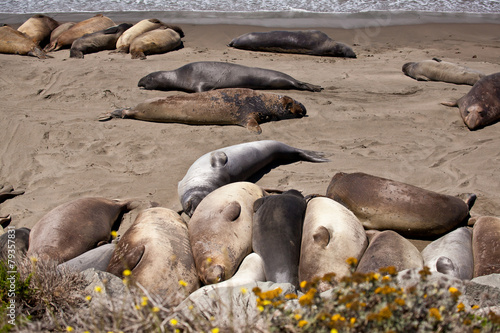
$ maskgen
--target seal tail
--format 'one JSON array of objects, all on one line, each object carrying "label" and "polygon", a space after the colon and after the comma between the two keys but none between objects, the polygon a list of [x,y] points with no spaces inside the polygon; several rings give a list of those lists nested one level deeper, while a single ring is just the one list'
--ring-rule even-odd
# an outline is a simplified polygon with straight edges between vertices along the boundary
[{"label": "seal tail", "polygon": [[101,122],[110,120],[114,118],[122,118],[122,119],[126,118],[126,116],[125,111],[129,109],[125,108],[123,109],[118,109],[112,112],[106,113],[100,116],[99,116],[98,120],[101,121]]},{"label": "seal tail", "polygon": [[331,161],[329,159],[324,157],[326,155],[322,152],[298,149],[298,153],[301,159],[306,161],[318,163],[327,162]]}]

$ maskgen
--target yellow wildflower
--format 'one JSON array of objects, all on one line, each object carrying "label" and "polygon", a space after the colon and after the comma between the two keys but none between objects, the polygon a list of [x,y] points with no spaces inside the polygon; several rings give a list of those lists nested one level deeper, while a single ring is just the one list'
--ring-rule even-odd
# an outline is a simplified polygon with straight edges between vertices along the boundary
[{"label": "yellow wildflower", "polygon": [[277,297],[281,294],[282,290],[279,286],[278,288],[264,292],[261,293],[260,297],[264,299],[269,299],[269,300],[273,299]]},{"label": "yellow wildflower", "polygon": [[96,286],[94,289],[95,292],[101,293],[102,292],[102,288],[100,286]]},{"label": "yellow wildflower", "polygon": [[195,307],[193,305],[189,305],[188,308],[190,310],[191,310]]},{"label": "yellow wildflower", "polygon": [[464,311],[465,307],[465,305],[461,302],[457,305],[457,309],[459,313],[460,312]]},{"label": "yellow wildflower", "polygon": [[172,326],[176,326],[178,323],[179,322],[175,319],[171,319],[170,322],[170,323]]},{"label": "yellow wildflower", "polygon": [[353,257],[349,257],[346,261],[348,265],[352,266],[356,266],[358,261],[357,258]]},{"label": "yellow wildflower", "polygon": [[291,293],[292,294],[286,294],[285,297],[287,299],[295,299],[299,297],[295,294]]},{"label": "yellow wildflower", "polygon": [[115,231],[111,231],[111,236],[114,238],[118,237],[117,236],[117,232]]},{"label": "yellow wildflower", "polygon": [[400,298],[396,298],[394,301],[395,303],[401,306],[404,306],[405,304],[405,300]]},{"label": "yellow wildflower", "polygon": [[336,314],[332,316],[331,319],[331,320],[336,322],[337,321],[345,321],[345,317],[343,317],[343,316],[339,314]]},{"label": "yellow wildflower", "polygon": [[330,333],[338,333],[338,330],[334,328],[332,329],[331,329]]},{"label": "yellow wildflower", "polygon": [[212,259],[211,258],[207,258],[206,261],[209,265],[212,261]]},{"label": "yellow wildflower", "polygon": [[307,285],[307,281],[303,280],[305,281],[300,282],[300,286],[303,290]]},{"label": "yellow wildflower", "polygon": [[93,298],[91,296],[87,296],[84,298],[88,301],[89,301]]},{"label": "yellow wildflower", "polygon": [[448,290],[452,296],[452,297],[456,299],[457,298],[461,295],[461,293],[458,289],[454,287],[450,287]]},{"label": "yellow wildflower", "polygon": [[261,312],[265,311],[264,310],[264,307],[259,305],[258,307],[257,305],[258,310]]},{"label": "yellow wildflower", "polygon": [[479,306],[477,305],[473,305],[471,308],[474,310],[479,309]]},{"label": "yellow wildflower", "polygon": [[69,326],[67,326],[66,329],[67,332],[71,332],[75,329],[73,327]]},{"label": "yellow wildflower", "polygon": [[380,320],[384,319],[388,319],[392,316],[392,312],[389,308],[388,306],[387,306],[380,310],[380,311],[378,315],[378,319]]},{"label": "yellow wildflower", "polygon": [[308,322],[307,320],[300,320],[298,324],[299,328],[301,328],[309,323]]},{"label": "yellow wildflower", "polygon": [[440,319],[441,321],[441,315],[439,310],[438,309],[433,307],[429,309],[429,315],[439,321]]},{"label": "yellow wildflower", "polygon": [[152,312],[156,313],[160,311],[160,309],[159,308],[155,306],[154,308],[153,306],[152,310],[151,308]]},{"label": "yellow wildflower", "polygon": [[30,259],[32,263],[35,263],[39,260],[37,258],[33,256],[34,257],[30,257]]},{"label": "yellow wildflower", "polygon": [[188,286],[187,282],[186,282],[183,280],[179,280],[179,285],[181,285],[183,287],[187,287]]},{"label": "yellow wildflower", "polygon": [[130,276],[131,275],[131,271],[127,269],[126,268],[123,272],[123,276]]},{"label": "yellow wildflower", "polygon": [[148,303],[148,298],[144,296],[142,298],[141,306],[143,306],[143,307],[147,305]]},{"label": "yellow wildflower", "polygon": [[243,295],[247,294],[247,289],[242,287],[240,290]]},{"label": "yellow wildflower", "polygon": [[138,304],[136,304],[135,307],[137,310],[140,310],[141,308],[142,307]]},{"label": "yellow wildflower", "polygon": [[303,306],[306,305],[311,305],[314,297],[317,290],[315,288],[311,288],[308,292],[299,298],[299,304]]},{"label": "yellow wildflower", "polygon": [[353,325],[355,324],[356,320],[356,318],[355,317],[351,317],[350,320],[350,324]]},{"label": "yellow wildflower", "polygon": [[219,333],[220,329],[219,331],[219,328],[213,328],[213,330],[212,328],[210,332],[213,333]]},{"label": "yellow wildflower", "polygon": [[294,316],[295,320],[299,321],[302,317],[303,316],[299,314],[295,314]]}]

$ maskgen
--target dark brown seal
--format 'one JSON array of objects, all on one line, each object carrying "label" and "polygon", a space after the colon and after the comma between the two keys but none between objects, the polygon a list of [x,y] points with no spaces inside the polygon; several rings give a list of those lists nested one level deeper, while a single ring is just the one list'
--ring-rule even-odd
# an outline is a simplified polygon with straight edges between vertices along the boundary
[{"label": "dark brown seal", "polygon": [[22,32],[32,40],[35,44],[40,45],[45,43],[49,41],[52,31],[59,26],[59,23],[55,20],[48,16],[39,14],[36,14],[23,23],[18,29],[18,31]]},{"label": "dark brown seal", "polygon": [[306,54],[310,55],[356,58],[356,55],[352,48],[342,43],[336,42],[321,31],[313,30],[308,30],[304,31],[281,31],[259,32],[253,32],[242,35],[232,40],[228,46],[241,49],[257,51]]},{"label": "dark brown seal", "polygon": [[352,211],[360,220],[366,229],[387,230],[393,230],[405,236],[418,237],[433,237],[442,235],[465,223],[469,216],[469,210],[475,201],[476,195],[470,195],[467,199],[467,203],[457,197],[441,194],[404,183],[362,173],[344,173],[340,172],[333,177],[327,189],[327,196],[339,202]]},{"label": "dark brown seal", "polygon": [[109,28],[116,25],[111,19],[101,14],[99,14],[91,18],[77,23],[59,35],[56,40],[53,41],[45,47],[44,51],[49,52],[58,50],[63,47],[70,47],[75,40],[85,35]]},{"label": "dark brown seal", "polygon": [[105,29],[100,31],[85,35],[75,40],[72,44],[70,51],[70,58],[84,58],[84,54],[93,53],[105,50],[112,50],[116,48],[116,43],[121,34],[125,31],[132,26],[132,24],[126,23],[122,23],[122,24]]},{"label": "dark brown seal", "polygon": [[103,198],[88,197],[74,200],[58,206],[49,212],[37,222],[31,230],[28,256],[35,256],[45,260],[53,260],[61,263],[76,257],[111,239],[111,231],[114,224],[120,219],[122,214],[133,208],[132,200],[111,200]]},{"label": "dark brown seal", "polygon": [[453,106],[458,106],[462,118],[467,127],[471,130],[476,130],[495,123],[500,120],[500,72],[483,77],[478,81],[477,81],[467,94],[459,99],[455,102],[443,102],[442,105]]},{"label": "dark brown seal", "polygon": [[478,218],[474,224],[472,234],[472,248],[474,267],[474,277],[493,274],[500,274],[500,218],[491,216],[482,216]]},{"label": "dark brown seal", "polygon": [[287,96],[268,93],[258,92],[250,89],[230,88],[184,95],[177,95],[161,98],[149,99],[131,109],[120,109],[101,117],[100,121],[112,118],[128,118],[159,122],[171,122],[201,125],[239,125],[260,134],[262,130],[259,124],[270,121],[275,121],[283,119],[300,118],[306,116],[306,109],[301,103]]},{"label": "dark brown seal", "polygon": [[28,37],[21,32],[9,26],[2,26],[0,29],[0,53],[11,54],[27,55],[37,57],[41,59],[45,59],[49,57],[43,50]]}]

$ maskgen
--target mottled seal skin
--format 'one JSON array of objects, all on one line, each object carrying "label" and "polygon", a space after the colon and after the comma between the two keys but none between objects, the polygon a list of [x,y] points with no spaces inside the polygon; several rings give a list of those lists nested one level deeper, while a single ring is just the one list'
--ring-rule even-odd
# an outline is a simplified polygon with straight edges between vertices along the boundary
[{"label": "mottled seal skin", "polygon": [[112,200],[96,197],[86,197],[67,202],[53,209],[40,219],[30,231],[30,246],[27,254],[29,257],[36,256],[43,260],[51,260],[61,263],[74,258],[110,240],[113,225],[121,219],[122,214],[134,208],[133,200]]},{"label": "mottled seal skin", "polygon": [[369,244],[357,266],[356,271],[362,273],[377,272],[382,268],[393,266],[397,272],[407,269],[416,268],[423,268],[423,260],[419,251],[411,242],[392,230],[388,230],[380,232],[373,230],[367,233],[369,240]]},{"label": "mottled seal skin", "polygon": [[481,216],[476,221],[473,227],[472,238],[472,244],[474,263],[474,277],[476,277],[493,274],[500,274],[500,218],[491,216]]},{"label": "mottled seal skin", "polygon": [[203,61],[190,63],[172,71],[159,71],[151,73],[141,78],[138,84],[139,87],[150,90],[163,90],[165,91],[176,90],[188,92],[199,92],[217,89],[228,88],[273,89],[292,89],[312,91],[317,92],[323,89],[319,86],[299,81],[284,73],[277,71],[255,67],[250,67],[231,63],[210,61]]},{"label": "mottled seal skin", "polygon": [[21,32],[16,30],[9,26],[2,26],[0,29],[0,53],[9,54],[13,54],[33,56],[42,59],[50,58],[43,50],[28,37]]},{"label": "mottled seal skin", "polygon": [[0,237],[0,260],[4,260],[8,263],[12,262],[16,265],[19,264],[19,260],[21,260],[27,252],[29,247],[29,239],[30,229],[24,227],[20,228],[10,227],[4,228],[4,232]]},{"label": "mottled seal skin", "polygon": [[56,39],[64,32],[68,30],[77,23],[75,22],[63,22],[65,23],[60,23],[58,27],[57,27],[51,32],[50,37],[50,43],[55,42]]},{"label": "mottled seal skin", "polygon": [[75,271],[76,272],[81,272],[87,269],[92,268],[102,271],[106,271],[116,246],[115,242],[99,246],[96,248],[88,251],[76,257],[57,266],[59,269]]},{"label": "mottled seal skin", "polygon": [[231,278],[244,258],[252,252],[252,233],[253,205],[255,201],[263,197],[265,193],[259,186],[248,182],[236,182],[221,187],[208,194],[199,204],[188,224],[189,237],[199,278],[205,284],[217,283]]},{"label": "mottled seal skin", "polygon": [[[199,288],[199,281],[197,276],[186,226],[180,215],[170,209],[159,207],[155,207],[141,211],[132,225],[120,239],[106,271],[123,278],[123,272],[127,269],[131,271],[130,279],[132,283],[140,284],[151,293],[161,297],[171,305],[176,305],[186,297],[186,292],[190,293]],[[180,279],[188,284],[185,288],[179,284]]]},{"label": "mottled seal skin", "polygon": [[476,196],[472,194],[467,197],[467,203],[458,197],[441,194],[411,185],[363,173],[344,173],[340,172],[333,177],[327,189],[327,196],[339,202],[352,211],[360,220],[366,229],[387,230],[393,230],[405,236],[429,238],[441,236],[446,233],[465,223],[469,216],[469,211],[475,200]]},{"label": "mottled seal skin", "polygon": [[228,46],[240,49],[256,51],[305,54],[319,56],[328,56],[337,57],[356,58],[356,54],[351,47],[333,40],[324,33],[316,30],[306,30],[304,31],[281,31],[259,32],[253,32],[242,35],[232,40]]},{"label": "mottled seal skin", "polygon": [[446,62],[436,58],[431,59],[433,60],[427,60],[419,62],[409,62],[404,64],[402,68],[403,73],[408,76],[420,81],[440,81],[449,83],[473,85],[480,79],[486,75],[483,73],[454,63]]},{"label": "mottled seal skin", "polygon": [[144,33],[133,39],[129,49],[132,59],[138,59],[145,60],[147,55],[160,54],[178,49],[182,44],[180,35],[176,31],[164,26]]},{"label": "mottled seal skin", "polygon": [[[299,281],[311,281],[315,278],[320,278],[329,273],[335,273],[335,278],[338,282],[342,277],[349,275],[351,267],[347,262],[347,258],[355,258],[359,261],[368,244],[366,233],[359,219],[350,211],[339,203],[329,198],[323,197],[316,197],[309,201],[306,210],[304,221],[299,268]],[[319,281],[318,290],[322,292],[332,287],[330,284]]]},{"label": "mottled seal skin", "polygon": [[83,59],[85,54],[93,53],[105,50],[111,50],[115,49],[117,40],[122,33],[133,25],[128,23],[124,23],[119,25],[108,28],[107,29],[84,35],[73,42],[70,49],[70,58],[79,58]]},{"label": "mottled seal skin", "polygon": [[55,20],[48,16],[40,14],[36,14],[23,23],[17,30],[23,33],[31,39],[36,45],[40,45],[48,41],[49,41],[52,31],[59,26],[59,23]]},{"label": "mottled seal skin", "polygon": [[128,53],[130,45],[135,38],[146,32],[162,27],[166,27],[171,29],[177,32],[181,38],[184,37],[184,32],[180,27],[173,25],[166,24],[157,19],[153,18],[151,19],[146,19],[142,20],[135,24],[123,34],[121,35],[116,44],[116,52]]},{"label": "mottled seal skin", "polygon": [[254,206],[252,245],[254,252],[260,255],[264,262],[265,273],[267,281],[272,281],[278,283],[290,283],[299,288],[299,278],[298,276],[303,222],[307,204],[305,199],[300,192],[292,189],[281,194],[267,196],[255,201]]},{"label": "mottled seal skin", "polygon": [[87,34],[89,34],[103,30],[112,27],[116,25],[111,19],[101,14],[99,14],[91,18],[77,23],[67,30],[62,33],[53,41],[47,45],[44,49],[47,52],[55,51],[60,49],[63,47],[70,47],[75,40]]},{"label": "mottled seal skin", "polygon": [[196,125],[238,125],[260,134],[262,130],[259,124],[271,121],[276,121],[284,119],[301,118],[306,115],[306,108],[299,102],[287,96],[260,92],[244,88],[230,88],[185,95],[176,95],[160,98],[149,99],[131,109],[120,109],[101,117],[101,121],[108,120],[112,118],[126,118],[158,122],[191,124]]},{"label": "mottled seal skin", "polygon": [[297,161],[322,162],[328,162],[323,153],[299,149],[274,140],[262,140],[225,147],[205,154],[199,158],[194,162],[178,185],[178,194],[184,211],[187,215],[191,216],[202,199],[212,191],[224,185],[234,182],[247,180],[253,175],[259,171],[267,167],[272,163],[289,163]]},{"label": "mottled seal skin", "polygon": [[462,227],[448,233],[427,245],[421,252],[425,266],[429,267],[431,272],[438,272],[449,275],[462,280],[469,280],[473,278],[473,271],[474,267],[472,249],[472,230],[466,227]]},{"label": "mottled seal skin", "polygon": [[462,118],[467,127],[471,130],[475,130],[483,128],[486,126],[494,124],[500,120],[500,72],[483,77],[478,81],[477,81],[467,94],[462,97],[455,102],[444,102],[441,104],[449,106],[458,106]]}]

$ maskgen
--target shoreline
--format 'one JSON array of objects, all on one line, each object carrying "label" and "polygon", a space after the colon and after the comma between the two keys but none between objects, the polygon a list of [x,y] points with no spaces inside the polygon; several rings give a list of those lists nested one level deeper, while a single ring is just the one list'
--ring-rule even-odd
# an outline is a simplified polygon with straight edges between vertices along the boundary
[{"label": "shoreline", "polygon": [[208,11],[204,12],[184,11],[103,11],[99,12],[57,12],[17,14],[13,13],[0,13],[0,24],[20,24],[35,14],[42,14],[47,15],[61,22],[83,20],[99,13],[106,15],[115,21],[124,22],[137,22],[144,19],[153,17],[176,24],[187,24],[210,25],[219,24],[242,25],[283,28],[335,28],[350,29],[389,26],[411,25],[436,23],[449,24],[455,23],[478,24],[498,24],[500,17],[500,13],[469,13],[401,11],[396,12],[382,11],[351,13],[318,13],[297,11],[281,12],[214,12]]}]

